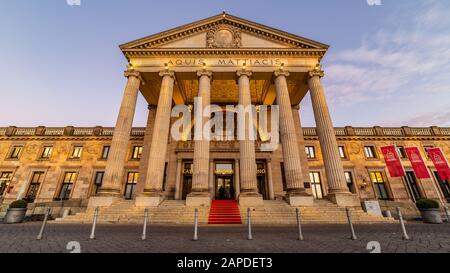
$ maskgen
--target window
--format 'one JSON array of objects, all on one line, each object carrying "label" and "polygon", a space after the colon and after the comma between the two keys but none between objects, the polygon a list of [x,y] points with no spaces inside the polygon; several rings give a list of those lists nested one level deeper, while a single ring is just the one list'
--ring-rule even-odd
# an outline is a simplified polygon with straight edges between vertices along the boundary
[{"label": "window", "polygon": [[9,155],[9,159],[19,159],[20,156],[22,152],[23,148],[23,146],[13,146]]},{"label": "window", "polygon": [[356,191],[354,185],[352,173],[353,172],[347,171],[345,172],[345,176],[347,184],[348,187],[350,192],[355,193],[356,193]]},{"label": "window", "polygon": [[129,172],[127,178],[127,180],[125,188],[125,194],[124,192],[125,199],[130,200],[133,198],[133,194],[135,190],[136,185],[138,181],[139,173],[137,172]]},{"label": "window", "polygon": [[40,186],[43,181],[45,173],[46,172],[34,172],[31,179],[29,187],[26,195],[24,199],[25,200],[30,203],[33,203],[36,197],[39,190]]},{"label": "window", "polygon": [[346,158],[345,147],[343,146],[339,146],[338,149],[340,157],[340,158],[344,159]]},{"label": "window", "polygon": [[132,152],[131,159],[133,160],[137,160],[141,158],[142,152],[142,146],[134,146],[132,150]]},{"label": "window", "polygon": [[406,154],[405,148],[402,146],[396,146],[397,150],[398,156],[402,159],[407,157]]},{"label": "window", "polygon": [[376,158],[375,150],[374,146],[365,146],[364,149],[366,158],[367,158],[371,159]]},{"label": "window", "polygon": [[103,182],[104,172],[105,171],[99,171],[95,173],[94,182],[94,186],[95,190],[94,193],[97,194],[99,189],[101,188]]},{"label": "window", "polygon": [[446,200],[448,204],[449,202],[450,204],[450,185],[449,181],[446,181],[442,180],[437,170],[433,172],[435,178],[437,181]]},{"label": "window", "polygon": [[64,176],[63,182],[58,196],[57,199],[60,200],[68,200],[70,197],[71,192],[74,184],[76,180],[76,172],[66,172]]},{"label": "window", "polygon": [[70,157],[72,159],[80,159],[83,147],[81,146],[74,146]]},{"label": "window", "polygon": [[433,148],[435,147],[432,145],[425,145],[423,146],[427,159],[431,160],[430,159],[432,158],[430,158],[428,153],[428,149]]},{"label": "window", "polygon": [[323,195],[321,183],[320,174],[319,172],[310,172],[310,176],[312,192],[315,199],[323,199]]},{"label": "window", "polygon": [[103,146],[101,157],[101,159],[106,160],[108,158],[110,149],[110,146]]},{"label": "window", "polygon": [[49,159],[51,156],[53,148],[52,146],[44,146],[41,156],[41,159]]},{"label": "window", "polygon": [[316,158],[315,151],[315,147],[313,146],[306,146],[305,148],[306,154],[308,159],[314,159]]},{"label": "window", "polygon": [[374,171],[376,172],[370,172],[370,176],[372,181],[377,198],[381,200],[387,200],[390,198],[389,197],[386,186],[383,176],[382,172],[378,171]]},{"label": "window", "polygon": [[0,172],[0,195],[1,197],[4,193],[6,189],[9,185],[11,181],[12,177],[12,172]]},{"label": "window", "polygon": [[413,171],[407,171],[406,174],[406,181],[408,188],[408,190],[411,195],[414,199],[416,201],[420,199],[422,199],[422,197],[417,181],[416,177]]}]

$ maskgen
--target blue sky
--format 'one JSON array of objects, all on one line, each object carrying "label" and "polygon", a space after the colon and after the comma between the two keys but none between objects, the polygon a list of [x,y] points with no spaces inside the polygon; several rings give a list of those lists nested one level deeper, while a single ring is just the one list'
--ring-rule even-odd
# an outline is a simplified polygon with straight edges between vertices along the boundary
[{"label": "blue sky", "polygon": [[[72,125],[77,126],[114,125],[125,82],[123,75],[126,62],[117,46],[126,42],[226,11],[231,14],[316,40],[332,46],[323,61],[326,76],[323,80],[335,126],[402,126],[450,126],[450,0],[381,0],[382,6],[369,6],[366,0],[265,1],[261,0],[156,1],[138,0],[81,0],[81,6],[68,6],[65,0],[0,0],[0,93],[2,100],[0,111],[0,126],[63,126]],[[315,126],[310,101],[307,97],[302,103],[302,120],[304,126]],[[134,126],[144,126],[146,122],[146,103],[140,96]]]}]

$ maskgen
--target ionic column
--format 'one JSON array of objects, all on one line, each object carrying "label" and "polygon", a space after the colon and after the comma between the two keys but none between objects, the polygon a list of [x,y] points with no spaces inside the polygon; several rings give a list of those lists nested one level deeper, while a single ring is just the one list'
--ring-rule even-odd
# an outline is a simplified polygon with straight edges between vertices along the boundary
[{"label": "ionic column", "polygon": [[[209,178],[209,162],[210,140],[205,138],[202,130],[201,129],[202,136],[195,136],[194,143],[193,179],[192,184],[192,190],[187,198],[186,203],[188,206],[209,205],[210,202],[208,176]],[[204,116],[203,114],[206,107],[210,106],[210,93],[212,72],[208,71],[199,71],[197,74],[199,78],[199,91],[198,95],[202,101],[201,109],[196,109],[196,111],[201,111],[201,120],[195,122],[201,122],[202,127],[207,123],[210,118],[209,116]]]},{"label": "ionic column", "polygon": [[160,93],[158,101],[157,110],[155,120],[154,130],[151,144],[150,153],[144,191],[141,195],[136,198],[136,206],[158,206],[163,200],[163,196],[162,191],[164,175],[166,153],[167,151],[169,132],[170,126],[171,110],[173,98],[174,76],[174,72],[170,71],[164,71],[159,74],[162,78]]},{"label": "ionic column", "polygon": [[[256,169],[255,142],[250,139],[250,133],[249,124],[253,124],[253,120],[254,118],[252,112],[246,114],[244,109],[244,117],[238,117],[242,120],[240,124],[243,124],[244,134],[245,135],[244,139],[239,141],[240,151],[240,183],[241,187],[240,189],[241,193],[239,198],[240,204],[244,206],[248,205],[249,206],[262,205],[262,197],[258,192],[257,186]],[[239,103],[245,110],[249,106],[251,106],[250,79],[252,72],[246,70],[237,72],[239,89]]]},{"label": "ionic column", "polygon": [[313,71],[309,72],[309,78],[308,83],[310,90],[313,109],[320,143],[322,152],[329,190],[329,197],[338,204],[343,203],[336,198],[336,194],[342,194],[351,195],[347,186],[342,163],[338,150],[338,146],[334,129],[328,108],[323,88],[320,79],[325,74],[318,65]]},{"label": "ionic column", "polygon": [[[103,197],[120,197],[123,179],[124,168],[127,152],[128,144],[132,127],[135,111],[138,93],[141,82],[143,82],[139,72],[132,70],[125,71],[125,76],[128,80],[123,96],[118,117],[116,123],[106,166],[105,175],[102,186],[99,190],[98,196]],[[102,204],[112,203],[111,201],[107,201]]]}]

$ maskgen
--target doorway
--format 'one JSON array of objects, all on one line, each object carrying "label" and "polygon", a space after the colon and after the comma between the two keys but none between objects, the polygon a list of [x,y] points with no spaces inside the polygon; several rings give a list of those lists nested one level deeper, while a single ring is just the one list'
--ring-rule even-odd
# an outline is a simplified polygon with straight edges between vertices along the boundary
[{"label": "doorway", "polygon": [[187,196],[191,193],[192,189],[193,166],[193,162],[184,162],[183,173],[182,195],[182,200],[186,200]]},{"label": "doorway", "polygon": [[258,193],[261,194],[264,200],[268,200],[270,198],[269,197],[266,180],[266,175],[267,171],[266,170],[266,166],[265,162],[257,162],[257,183]]},{"label": "doorway", "polygon": [[235,191],[233,185],[233,176],[231,175],[216,175],[216,190],[215,199],[218,200],[235,200]]}]

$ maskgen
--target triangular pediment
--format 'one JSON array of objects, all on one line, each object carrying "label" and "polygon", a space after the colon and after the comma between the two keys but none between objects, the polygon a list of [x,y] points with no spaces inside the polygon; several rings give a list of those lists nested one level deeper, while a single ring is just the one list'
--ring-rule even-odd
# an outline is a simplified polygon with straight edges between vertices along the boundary
[{"label": "triangular pediment", "polygon": [[324,44],[292,34],[288,33],[224,13],[218,15],[153,35],[124,44],[120,47],[124,52],[136,50],[149,50],[178,49],[182,50],[189,49],[284,49],[321,50],[326,51],[329,46]]}]

